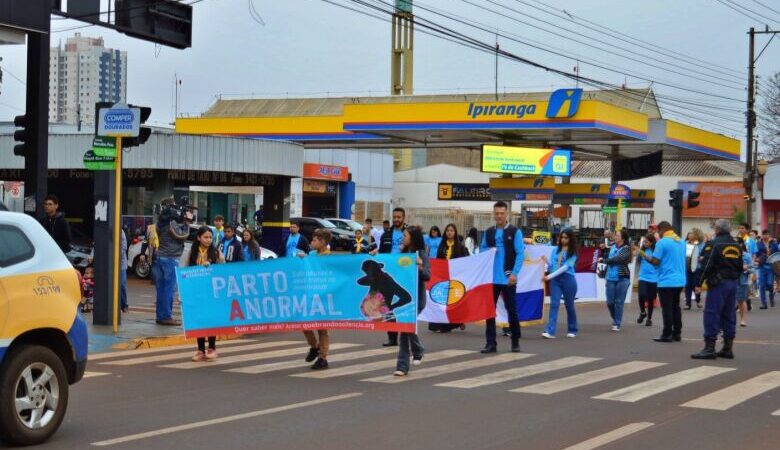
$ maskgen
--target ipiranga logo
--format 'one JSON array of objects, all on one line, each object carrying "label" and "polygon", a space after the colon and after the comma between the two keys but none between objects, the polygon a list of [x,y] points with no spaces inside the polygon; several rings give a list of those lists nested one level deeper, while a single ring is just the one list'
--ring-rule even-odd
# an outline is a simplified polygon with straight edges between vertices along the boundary
[{"label": "ipiranga logo", "polygon": [[472,102],[469,105],[467,115],[474,119],[481,117],[489,117],[493,116],[504,117],[510,117],[523,118],[526,114],[531,115],[536,112],[536,104],[512,104],[508,105],[484,104],[476,104]]}]

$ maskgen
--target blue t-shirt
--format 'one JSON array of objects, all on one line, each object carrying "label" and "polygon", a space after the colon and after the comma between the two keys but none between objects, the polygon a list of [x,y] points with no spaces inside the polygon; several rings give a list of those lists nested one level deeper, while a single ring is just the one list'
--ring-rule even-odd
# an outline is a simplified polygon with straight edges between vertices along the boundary
[{"label": "blue t-shirt", "polygon": [[252,259],[251,253],[248,244],[243,244],[242,247],[243,260],[246,261],[251,261]]},{"label": "blue t-shirt", "polygon": [[[507,285],[508,278],[504,270],[505,253],[504,242],[504,228],[496,228],[495,234],[496,252],[494,260],[494,270],[493,283],[500,285]],[[523,263],[525,255],[522,230],[518,229],[515,235],[513,246],[514,245],[516,256],[512,272],[516,277],[518,275]],[[487,239],[487,233],[485,233],[480,248],[482,253],[489,249]]]},{"label": "blue t-shirt", "polygon": [[[656,266],[655,266],[644,258],[641,258],[640,265],[639,280],[652,283],[658,283],[658,270]],[[644,250],[645,255],[649,258],[653,258],[653,249],[649,248]]]},{"label": "blue t-shirt", "polygon": [[426,244],[429,249],[429,257],[436,258],[438,254],[438,250],[442,242],[442,237],[426,237]]},{"label": "blue t-shirt", "polygon": [[769,269],[772,267],[768,264],[766,264],[766,258],[779,251],[778,245],[776,241],[772,240],[767,247],[763,240],[757,243],[757,251],[756,256],[759,260],[760,267],[764,269]]},{"label": "blue t-shirt", "polygon": [[748,271],[743,271],[740,275],[740,285],[748,285],[750,277],[750,269],[752,266],[752,256],[747,252],[743,252],[743,265],[748,267]]},{"label": "blue t-shirt", "polygon": [[286,245],[286,251],[285,255],[289,257],[297,256],[298,252],[297,246],[300,240],[300,234],[294,235],[289,235]]},{"label": "blue t-shirt", "polygon": [[660,261],[658,268],[658,288],[678,288],[686,286],[686,243],[677,236],[673,235],[665,235],[661,240],[656,243],[654,257]]},{"label": "blue t-shirt", "polygon": [[556,272],[562,265],[566,265],[568,268],[566,273],[575,276],[575,271],[577,256],[573,254],[569,257],[565,259],[560,258],[562,264],[559,265],[559,248],[554,245],[549,262],[548,267],[549,272],[552,273]]},{"label": "blue t-shirt", "polygon": [[396,253],[401,253],[401,249],[403,240],[403,231],[401,230],[393,229],[392,236],[392,246],[391,253],[395,254]]},{"label": "blue t-shirt", "polygon": [[[607,266],[607,270],[606,279],[608,281],[619,281],[620,279],[619,264],[612,264]],[[608,258],[614,258],[622,247],[618,247],[615,243],[610,249],[608,254]]]},{"label": "blue t-shirt", "polygon": [[758,251],[758,245],[755,239],[751,238],[748,237],[745,241],[746,246],[748,251],[748,253],[751,257],[756,255]]}]

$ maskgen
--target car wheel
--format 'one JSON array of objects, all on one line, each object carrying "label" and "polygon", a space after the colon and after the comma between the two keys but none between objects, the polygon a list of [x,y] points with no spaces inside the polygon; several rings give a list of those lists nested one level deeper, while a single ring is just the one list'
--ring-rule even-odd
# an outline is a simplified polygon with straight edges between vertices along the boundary
[{"label": "car wheel", "polygon": [[59,357],[50,349],[42,346],[31,345],[18,348],[9,355],[3,371],[0,375],[0,437],[8,443],[16,445],[35,445],[46,441],[59,427],[64,417],[68,401],[68,382],[63,364]]},{"label": "car wheel", "polygon": [[151,266],[146,262],[141,262],[140,257],[136,257],[133,263],[132,269],[134,273],[138,278],[145,279],[149,277],[151,270]]}]

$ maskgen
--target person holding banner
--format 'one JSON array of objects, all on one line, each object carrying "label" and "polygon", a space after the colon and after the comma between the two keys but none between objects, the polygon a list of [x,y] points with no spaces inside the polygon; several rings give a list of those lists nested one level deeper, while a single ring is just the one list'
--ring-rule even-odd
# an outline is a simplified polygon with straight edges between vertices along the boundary
[{"label": "person holding banner", "polygon": [[[303,333],[310,347],[310,349],[305,359],[306,362],[316,361],[311,367],[312,370],[324,370],[329,368],[327,359],[329,348],[329,334],[327,329],[318,329],[316,337],[313,330],[305,330]],[[330,255],[329,245],[332,238],[331,231],[324,229],[316,229],[312,236],[310,256],[325,256]],[[306,257],[305,254],[299,253],[300,258]]]},{"label": "person holding banner", "polygon": [[[486,230],[480,247],[483,252],[491,248],[496,248],[494,268],[493,285],[494,303],[497,304],[499,296],[503,297],[508,317],[511,335],[511,351],[516,353],[520,351],[519,341],[521,337],[521,332],[515,299],[515,288],[517,281],[517,277],[522,267],[525,255],[525,247],[522,231],[516,227],[508,223],[508,206],[504,201],[499,201],[494,204],[493,212],[495,224]],[[496,329],[496,317],[486,320],[486,344],[481,353],[488,354],[497,352]]]},{"label": "person holding banner", "polygon": [[[459,238],[457,227],[451,223],[445,227],[443,243],[438,247],[438,253],[434,256],[439,259],[444,259],[449,260],[464,257],[468,257],[470,254],[468,250],[463,244]],[[443,333],[447,333],[457,328],[465,331],[465,324],[461,323],[429,323],[428,328],[431,331]]]},{"label": "person holding banner", "polygon": [[[369,253],[374,256],[378,253],[385,253],[394,254],[401,253],[403,241],[404,232],[406,228],[405,219],[405,209],[398,207],[392,211],[392,228],[387,228],[380,239],[377,247]],[[383,347],[392,347],[398,345],[398,332],[388,332],[388,341],[382,344]]]},{"label": "person holding banner", "polygon": [[281,257],[290,256],[298,256],[308,254],[310,250],[310,246],[308,240],[304,236],[299,233],[300,229],[298,223],[294,222],[291,222],[290,227],[290,234],[286,242],[286,245],[282,248]]},{"label": "person holding banner", "polygon": [[544,281],[550,282],[550,307],[547,326],[541,336],[547,339],[555,339],[556,333],[558,312],[562,296],[563,297],[567,315],[567,324],[568,330],[567,337],[572,338],[577,337],[578,329],[575,305],[575,299],[577,291],[577,284],[575,276],[575,271],[577,256],[577,244],[576,237],[571,229],[565,229],[559,234],[558,245],[554,247],[549,260],[544,255],[542,258],[548,266],[549,274],[544,277]]},{"label": "person holding banner", "polygon": [[[430,265],[423,236],[421,230],[417,227],[408,227],[403,234],[403,242],[402,253],[416,253],[416,262],[418,269],[418,296],[417,315],[424,309],[426,302],[426,292],[425,283],[431,279]],[[421,364],[424,353],[424,348],[417,333],[407,333],[405,332],[400,334],[399,347],[396,370],[393,376],[407,376],[409,369],[409,364],[410,352],[413,359],[412,364],[416,366]]]},{"label": "person holding banner", "polygon": [[[224,256],[213,244],[213,233],[211,227],[203,226],[198,229],[195,242],[189,256],[188,266],[193,266],[198,265],[207,267],[211,264],[221,263],[225,262]],[[192,357],[192,361],[196,362],[205,361],[214,361],[218,356],[216,349],[216,336],[208,336],[208,349],[206,349],[206,338],[200,337],[197,338],[197,349],[196,354]]]},{"label": "person holding banner", "polygon": [[628,265],[631,261],[631,249],[628,243],[629,237],[626,229],[622,229],[615,233],[614,240],[614,244],[610,249],[607,258],[600,261],[607,265],[606,280],[606,290],[607,304],[612,320],[612,331],[619,332],[621,328],[624,306],[627,292],[630,286],[630,273]]}]

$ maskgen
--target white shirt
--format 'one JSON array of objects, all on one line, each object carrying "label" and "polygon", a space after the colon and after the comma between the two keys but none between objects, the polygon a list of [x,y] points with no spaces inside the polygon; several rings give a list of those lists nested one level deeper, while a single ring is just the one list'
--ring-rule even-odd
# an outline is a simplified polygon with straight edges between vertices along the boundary
[{"label": "white shirt", "polygon": [[381,238],[385,230],[381,229],[377,229],[372,227],[370,232],[373,240],[378,247],[381,241]]}]

